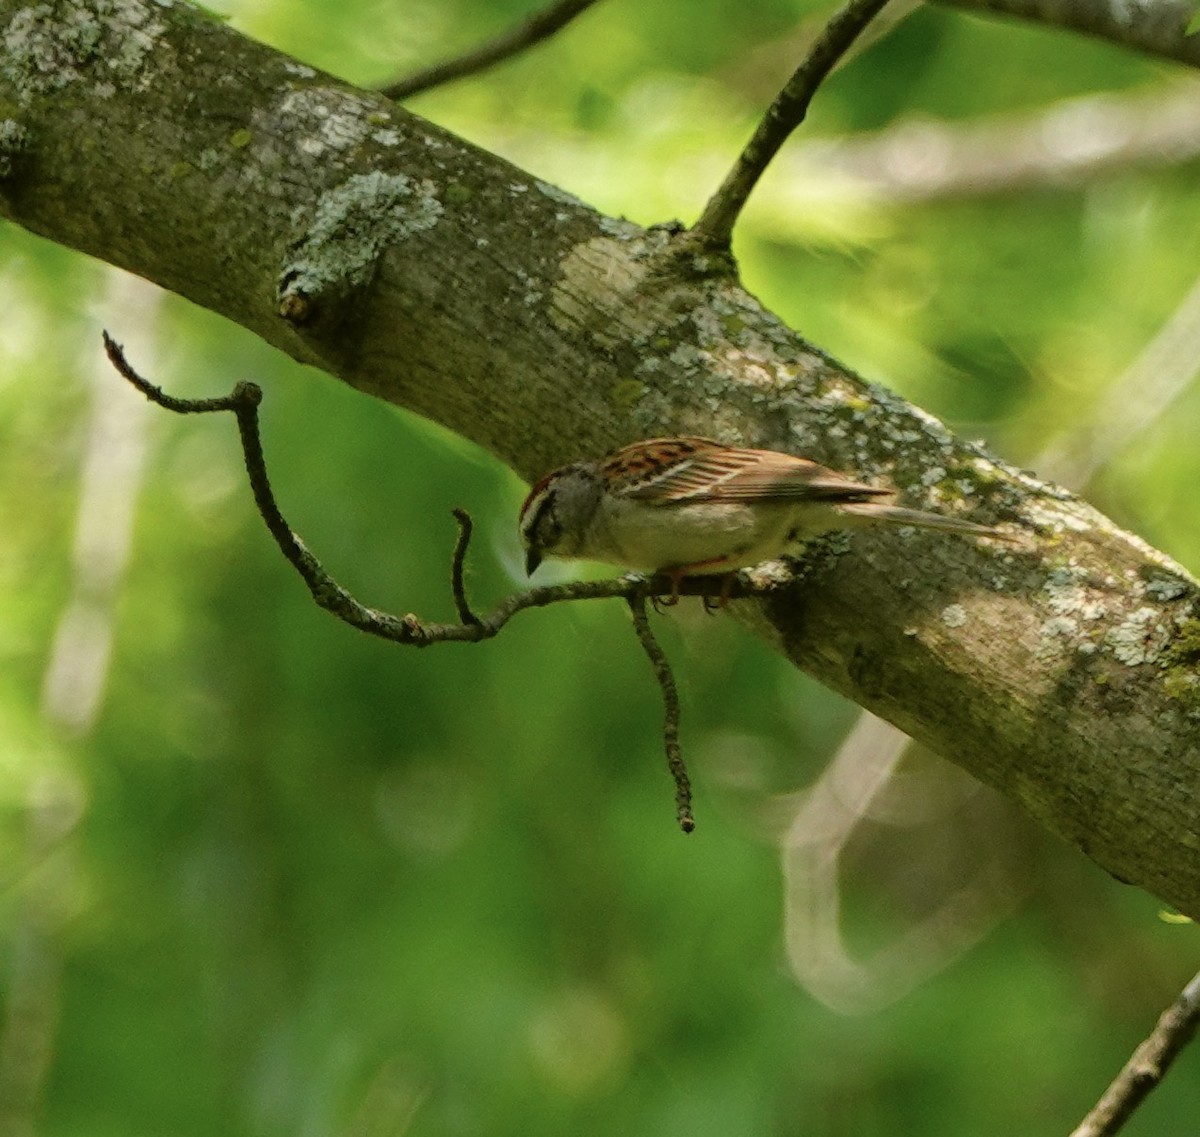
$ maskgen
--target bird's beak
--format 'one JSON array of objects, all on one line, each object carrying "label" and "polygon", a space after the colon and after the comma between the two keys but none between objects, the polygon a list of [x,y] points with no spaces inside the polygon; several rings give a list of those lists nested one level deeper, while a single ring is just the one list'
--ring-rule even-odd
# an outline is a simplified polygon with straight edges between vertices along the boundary
[{"label": "bird's beak", "polygon": [[531,577],[542,561],[542,554],[537,550],[531,547],[526,552],[525,564],[527,575]]}]

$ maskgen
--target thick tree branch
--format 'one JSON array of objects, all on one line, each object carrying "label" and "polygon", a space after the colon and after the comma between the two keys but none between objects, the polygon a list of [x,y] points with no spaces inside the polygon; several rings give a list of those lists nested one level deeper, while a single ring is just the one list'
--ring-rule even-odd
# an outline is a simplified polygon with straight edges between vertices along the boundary
[{"label": "thick tree branch", "polygon": [[414,73],[382,89],[382,93],[392,99],[401,100],[439,85],[480,72],[547,39],[593,5],[597,0],[557,0],[540,9],[510,30],[470,51]]},{"label": "thick tree branch", "polygon": [[1187,914],[1200,916],[1200,589],[1185,571],[1068,493],[1008,467],[894,395],[851,374],[787,327],[728,276],[698,274],[696,258],[680,258],[678,233],[613,220],[384,100],[317,73],[188,8],[135,0],[47,5],[0,0],[0,138],[9,140],[0,169],[0,213],[31,230],[133,270],[243,324],[297,359],[325,368],[353,386],[427,416],[483,445],[527,477],[645,435],[684,432],[803,453],[836,468],[899,485],[905,503],[1016,525],[1034,538],[1029,552],[900,531],[832,539],[792,582],[781,566],[778,589],[728,606],[795,663],[1024,804],[1034,816],[1120,878],[1143,886]]}]

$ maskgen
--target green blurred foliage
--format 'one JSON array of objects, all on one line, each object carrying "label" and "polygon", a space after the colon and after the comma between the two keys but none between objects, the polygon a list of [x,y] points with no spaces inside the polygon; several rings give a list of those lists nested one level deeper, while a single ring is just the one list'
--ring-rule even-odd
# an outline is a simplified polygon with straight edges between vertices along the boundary
[{"label": "green blurred foliage", "polygon": [[[819,774],[853,718],[853,708],[791,670],[738,628],[689,610],[660,625],[680,678],[700,829],[686,840],[675,829],[659,740],[660,700],[619,603],[525,613],[493,643],[413,652],[368,640],[319,612],[269,542],[243,484],[233,422],[142,412],[146,456],[130,558],[101,621],[114,634],[99,712],[73,728],[42,694],[80,572],[71,554],[97,402],[141,409],[97,364],[100,326],[132,340],[104,269],[7,227],[0,245],[0,598],[0,738],[4,1033],[0,1085],[37,1089],[40,1132],[56,1137],[686,1134],[690,1137],[1063,1134],[1075,1123],[1196,965],[1197,931],[1159,921],[1154,899],[1117,884],[983,790],[967,792],[928,757],[909,763],[935,804],[906,824],[865,823],[844,861],[844,922],[853,950],[867,958],[976,872],[999,864],[1025,896],[1019,908],[944,971],[877,1014],[847,1017],[823,1007],[793,981],[784,962],[778,840],[796,795]],[[816,343],[1022,463],[1075,428],[1180,302],[1200,263],[1195,166],[1123,169],[1084,184],[906,204],[882,201],[790,207],[774,171],[744,217],[737,246],[748,285]],[[787,0],[637,5],[609,0],[538,52],[413,101],[414,108],[607,210],[645,222],[694,217],[826,8]],[[369,604],[446,619],[452,506],[467,506],[479,522],[469,585],[481,606],[520,586],[513,518],[524,487],[472,445],[298,367],[217,319],[168,297],[142,330],[159,345],[152,378],[177,394],[213,394],[250,375],[265,385],[264,443],[285,513],[329,568]],[[1065,35],[923,8],[843,69],[820,95],[804,137],[879,130],[918,115],[951,122],[1041,108],[1089,91],[1151,90],[1172,80],[1170,68]],[[262,1],[230,8],[235,25],[338,75],[374,83],[472,44],[526,14],[528,3]],[[1189,566],[1200,564],[1194,391],[1107,465],[1091,496]],[[1200,1069],[1189,1053],[1126,1132],[1156,1136],[1194,1133]]]}]

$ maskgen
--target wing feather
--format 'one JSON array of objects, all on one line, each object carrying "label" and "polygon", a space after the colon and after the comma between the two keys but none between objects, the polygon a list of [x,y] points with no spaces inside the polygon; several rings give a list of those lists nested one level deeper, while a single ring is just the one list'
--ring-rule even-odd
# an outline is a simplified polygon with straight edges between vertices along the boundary
[{"label": "wing feather", "polygon": [[682,437],[641,442],[612,454],[603,468],[622,496],[652,504],[681,504],[693,502],[793,501],[862,502],[893,494],[891,489],[856,482],[814,462],[780,452],[730,447],[706,438]]}]

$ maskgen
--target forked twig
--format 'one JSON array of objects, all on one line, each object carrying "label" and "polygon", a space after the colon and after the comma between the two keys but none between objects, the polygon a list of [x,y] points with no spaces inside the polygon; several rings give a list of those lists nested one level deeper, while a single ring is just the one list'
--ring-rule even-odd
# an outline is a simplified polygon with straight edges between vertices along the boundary
[{"label": "forked twig", "polygon": [[888,0],[847,0],[846,4],[834,14],[800,66],[767,110],[751,138],[691,231],[693,239],[705,247],[726,252],[730,246],[733,227],[750,194],[770,162],[791,133],[804,119],[816,90],[859,35],[884,6]]},{"label": "forked twig", "polygon": [[563,601],[623,597],[630,603],[639,639],[652,662],[666,703],[665,742],[669,765],[676,784],[677,816],[685,833],[694,829],[689,782],[678,742],[679,701],[668,660],[649,629],[645,614],[645,598],[672,595],[741,599],[758,591],[743,576],[729,582],[716,577],[653,577],[627,576],[617,579],[576,582],[535,588],[507,597],[488,616],[478,617],[469,606],[464,587],[464,563],[472,531],[471,519],[464,509],[453,510],[459,529],[451,564],[451,586],[459,623],[446,624],[423,621],[411,613],[400,617],[361,604],[325,570],[287,523],[278,506],[267,473],[258,420],[262,390],[252,382],[239,382],[229,396],[206,399],[183,399],[168,395],[136,372],[128,362],[121,347],[105,332],[104,343],[109,359],[120,374],[154,403],[180,414],[230,411],[237,420],[248,478],[259,511],[282,553],[300,574],[316,603],[343,621],[364,632],[391,641],[421,647],[440,642],[476,642],[492,638],[520,611]]},{"label": "forked twig", "polygon": [[653,633],[649,623],[644,596],[631,596],[627,599],[638,638],[653,668],[663,696],[665,712],[663,736],[668,766],[676,786],[677,821],[682,831],[687,834],[695,829],[691,800],[691,785],[679,742],[680,705],[677,688],[668,658]]},{"label": "forked twig", "polygon": [[594,4],[597,0],[556,0],[546,7],[532,14],[519,24],[492,40],[461,55],[420,70],[382,89],[384,95],[395,100],[400,100],[439,85],[479,72],[548,38]]},{"label": "forked twig", "polygon": [[1142,1042],[1093,1108],[1070,1137],[1110,1137],[1121,1129],[1137,1107],[1160,1082],[1177,1056],[1194,1036],[1200,1023],[1200,972],[1189,981],[1173,1003],[1164,1011],[1150,1035]]}]

